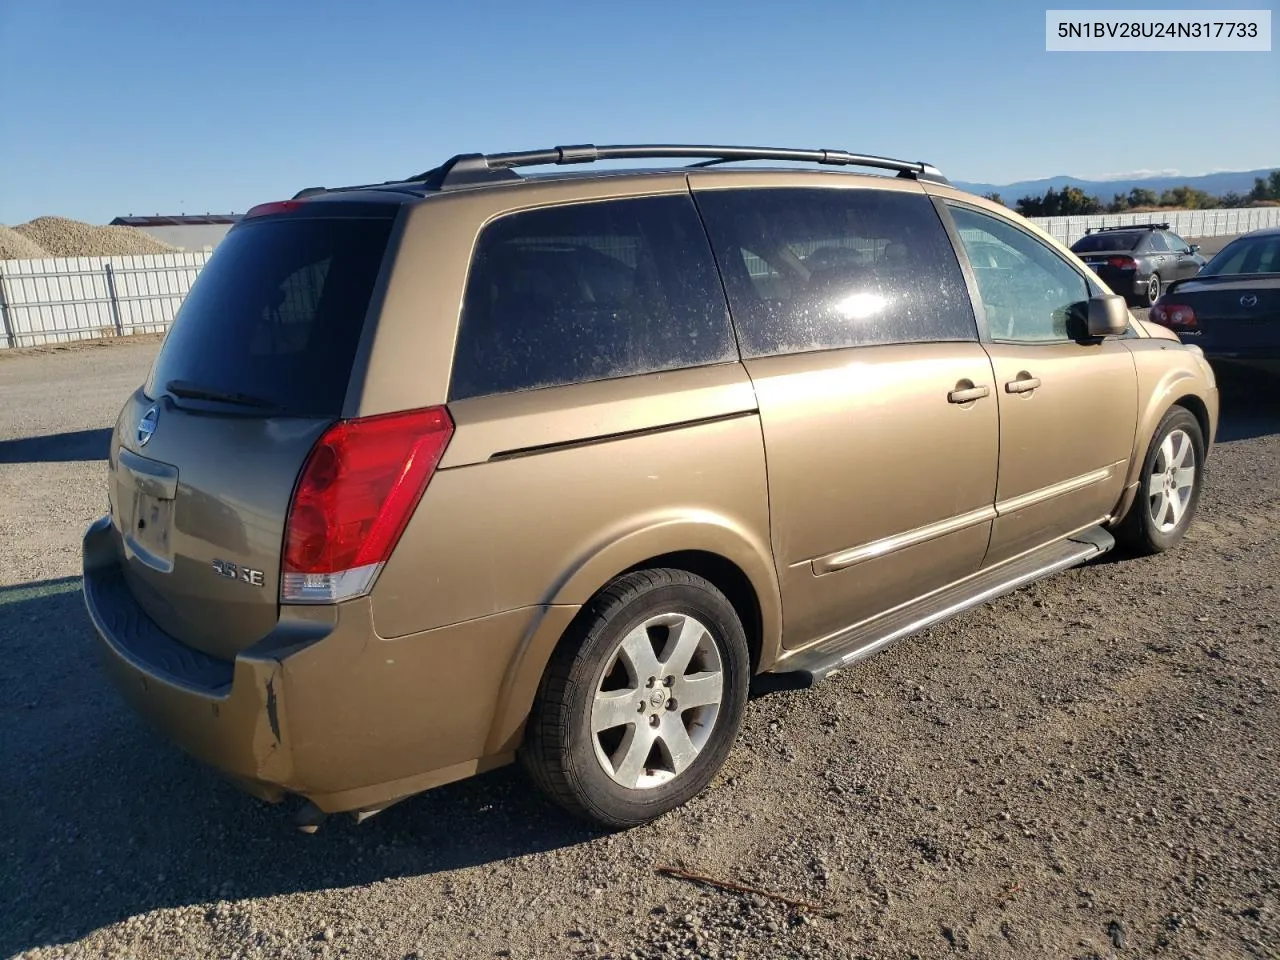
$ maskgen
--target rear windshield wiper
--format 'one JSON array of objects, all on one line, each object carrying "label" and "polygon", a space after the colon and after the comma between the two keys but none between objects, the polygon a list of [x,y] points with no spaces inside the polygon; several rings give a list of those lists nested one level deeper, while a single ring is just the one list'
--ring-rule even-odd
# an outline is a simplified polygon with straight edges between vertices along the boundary
[{"label": "rear windshield wiper", "polygon": [[268,409],[279,409],[279,405],[271,401],[244,393],[207,388],[184,380],[170,380],[165,387],[166,391],[178,398],[202,400]]}]

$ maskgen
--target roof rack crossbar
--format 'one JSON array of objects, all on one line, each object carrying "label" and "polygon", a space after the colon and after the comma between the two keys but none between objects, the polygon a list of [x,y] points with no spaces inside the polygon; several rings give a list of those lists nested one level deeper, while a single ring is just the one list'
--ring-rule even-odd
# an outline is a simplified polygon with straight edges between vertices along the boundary
[{"label": "roof rack crossbar", "polygon": [[947,184],[947,180],[936,167],[924,162],[913,162],[869,155],[853,154],[843,150],[701,145],[618,145],[600,146],[581,144],[528,151],[491,154],[467,154],[455,156],[440,166],[408,179],[423,182],[431,189],[441,189],[497,179],[514,179],[514,168],[529,166],[562,165],[621,159],[706,158],[690,166],[703,167],[748,160],[770,160],[808,162],[839,166],[860,166],[896,171],[898,176]]},{"label": "roof rack crossbar", "polygon": [[1170,230],[1170,224],[1166,222],[1162,223],[1142,223],[1086,228],[1086,234],[1127,230],[1153,229]]}]

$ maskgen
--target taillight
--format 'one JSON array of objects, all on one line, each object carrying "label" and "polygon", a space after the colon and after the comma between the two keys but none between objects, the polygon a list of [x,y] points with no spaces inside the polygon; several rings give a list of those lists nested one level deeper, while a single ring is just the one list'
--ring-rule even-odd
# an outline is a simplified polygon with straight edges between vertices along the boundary
[{"label": "taillight", "polygon": [[1134,258],[1127,256],[1111,256],[1106,261],[1109,266],[1119,269],[1136,269],[1136,262]]},{"label": "taillight", "polygon": [[332,603],[365,593],[394,549],[423,494],[452,436],[453,422],[444,406],[337,422],[316,442],[304,466],[290,505],[285,537],[281,599],[285,603]]},{"label": "taillight", "polygon": [[1158,301],[1152,306],[1149,316],[1153,322],[1174,329],[1184,329],[1195,328],[1199,325],[1194,311],[1190,306],[1179,304],[1165,303]]}]

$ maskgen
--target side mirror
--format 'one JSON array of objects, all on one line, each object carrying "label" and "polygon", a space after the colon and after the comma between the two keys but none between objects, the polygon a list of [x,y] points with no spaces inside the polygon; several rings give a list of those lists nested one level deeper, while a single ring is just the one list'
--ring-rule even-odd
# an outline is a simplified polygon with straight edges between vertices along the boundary
[{"label": "side mirror", "polygon": [[1196,244],[1191,244],[1189,247],[1189,253],[1196,254],[1200,249],[1200,245]]},{"label": "side mirror", "polygon": [[1130,316],[1127,304],[1123,296],[1112,294],[1106,294],[1090,298],[1088,302],[1087,326],[1089,338],[1123,335],[1129,329]]}]

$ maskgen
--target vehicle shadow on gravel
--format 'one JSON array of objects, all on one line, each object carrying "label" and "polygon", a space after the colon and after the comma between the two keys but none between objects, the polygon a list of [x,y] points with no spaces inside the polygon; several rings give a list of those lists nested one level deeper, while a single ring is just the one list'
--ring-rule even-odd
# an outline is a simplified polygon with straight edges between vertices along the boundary
[{"label": "vehicle shadow on gravel", "polygon": [[1222,365],[1215,368],[1220,390],[1220,422],[1216,440],[1221,443],[1280,434],[1280,377],[1259,371]]},{"label": "vehicle shadow on gravel", "polygon": [[8,905],[0,929],[0,956],[76,940],[101,927],[150,910],[289,893],[355,887],[390,878],[432,874],[587,842],[601,833],[546,802],[513,767],[443,787],[403,802],[358,826],[348,817],[331,817],[313,837],[293,830],[289,807],[266,805],[245,795],[164,741],[125,708],[100,670],[76,577],[0,589],[0,767],[6,777],[0,792],[0,901]]},{"label": "vehicle shadow on gravel", "polygon": [[107,458],[112,430],[108,428],[73,431],[45,436],[0,440],[0,464],[65,462],[88,460],[102,460]]}]

